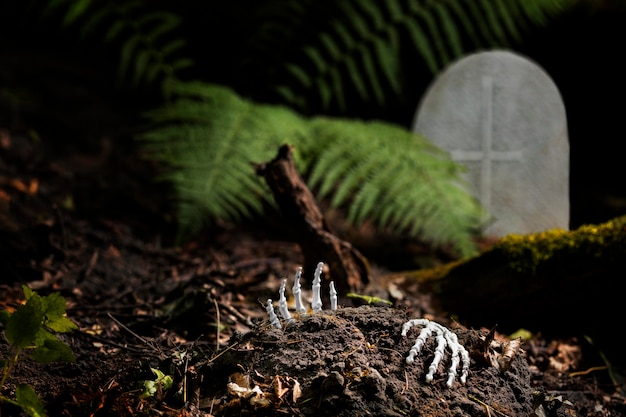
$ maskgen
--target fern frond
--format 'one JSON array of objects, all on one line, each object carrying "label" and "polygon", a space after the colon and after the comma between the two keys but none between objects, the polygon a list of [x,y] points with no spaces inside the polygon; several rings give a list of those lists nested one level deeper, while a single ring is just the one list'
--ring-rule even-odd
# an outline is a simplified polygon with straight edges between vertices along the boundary
[{"label": "fern frond", "polygon": [[395,232],[423,238],[438,246],[452,243],[458,252],[465,257],[476,252],[472,236],[479,228],[483,212],[477,201],[469,194],[467,185],[461,181],[462,168],[453,161],[441,150],[432,145],[427,139],[390,124],[381,122],[361,122],[347,120],[312,119],[313,129],[320,152],[309,179],[311,186],[319,188],[320,195],[324,195],[332,191],[332,207],[348,205],[348,220],[357,225],[369,217],[380,229],[389,228]]},{"label": "fern frond", "polygon": [[119,80],[129,80],[135,86],[145,83],[154,83],[160,77],[164,79],[175,77],[178,72],[190,66],[192,62],[187,58],[178,57],[186,43],[182,38],[172,38],[182,20],[176,15],[168,11],[154,11],[149,2],[138,0],[115,1],[99,0],[51,0],[43,14],[48,15],[58,10],[64,13],[63,26],[78,25],[83,37],[97,36],[105,43],[120,42]]},{"label": "fern frond", "polygon": [[286,107],[256,104],[240,97],[228,88],[197,82],[172,82],[167,83],[166,92],[173,99],[165,105],[146,114],[153,125],[139,137],[149,158],[165,163],[171,169],[163,174],[162,179],[174,185],[182,238],[197,231],[205,224],[215,219],[235,221],[261,212],[268,194],[264,183],[255,173],[251,163],[264,162],[273,158],[280,145],[287,143],[294,145],[296,162],[312,189],[319,189],[318,198],[330,197],[332,206],[348,206],[349,221],[357,224],[367,218],[373,219],[376,224],[430,241],[437,245],[453,245],[462,256],[473,254],[472,236],[482,213],[471,195],[458,185],[461,168],[427,140],[395,125],[381,122],[362,122],[346,119],[318,118],[306,119]]},{"label": "fern frond", "polygon": [[228,88],[199,82],[168,82],[166,88],[172,98],[171,102],[146,114],[154,125],[139,137],[149,158],[166,163],[173,168],[160,178],[174,184],[177,194],[175,198],[181,227],[180,239],[198,231],[204,225],[214,219],[237,221],[261,212],[266,197],[267,191],[261,179],[255,175],[252,163],[263,162],[272,158],[280,145],[306,133],[306,125],[295,113],[275,106],[258,105],[242,99]]},{"label": "fern frond", "polygon": [[482,48],[509,47],[515,42],[520,42],[523,36],[532,26],[546,25],[551,16],[555,16],[581,2],[576,0],[392,0],[383,2],[372,0],[350,0],[337,3],[337,9],[330,22],[312,39],[300,47],[309,59],[301,59],[296,56],[285,62],[274,90],[288,105],[307,113],[314,104],[293,99],[304,96],[317,96],[321,112],[335,108],[343,112],[350,106],[349,93],[355,92],[360,100],[365,100],[381,107],[389,100],[389,94],[402,95],[404,91],[402,80],[408,76],[403,73],[403,64],[399,57],[407,52],[400,49],[403,44],[411,45],[413,54],[420,56],[426,67],[434,74],[465,53]]}]

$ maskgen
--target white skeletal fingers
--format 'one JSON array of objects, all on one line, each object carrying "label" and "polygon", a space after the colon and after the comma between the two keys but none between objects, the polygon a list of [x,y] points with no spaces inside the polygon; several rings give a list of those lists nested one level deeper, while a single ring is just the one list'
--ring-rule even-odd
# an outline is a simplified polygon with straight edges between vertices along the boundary
[{"label": "white skeletal fingers", "polygon": [[[406,337],[409,330],[415,326],[423,326],[406,359],[406,363],[411,364],[415,361],[415,357],[420,353],[429,337],[434,334],[437,343],[435,348],[433,360],[430,365],[425,378],[427,382],[432,382],[441,362],[445,355],[446,347],[450,352],[450,367],[448,371],[446,383],[448,387],[452,386],[458,374],[458,367],[462,363],[460,379],[461,384],[466,384],[470,363],[469,353],[458,341],[457,335],[449,329],[442,325],[427,319],[412,319],[403,324],[401,336]],[[313,313],[322,311],[321,288],[321,276],[324,263],[319,262],[315,271],[312,287],[312,298],[311,309]],[[295,300],[295,309],[298,314],[305,315],[307,311],[302,302],[302,294],[300,282],[302,268],[298,267],[296,272],[292,289]],[[285,291],[287,279],[284,279],[281,284],[279,291],[279,314],[283,321],[288,323],[295,321],[288,309]],[[266,310],[269,317],[270,324],[276,328],[282,329],[281,321],[275,313],[272,299],[267,299]],[[331,280],[330,285],[330,298],[331,310],[337,310],[337,292]]]},{"label": "white skeletal fingers", "polygon": [[280,286],[279,293],[279,311],[281,316],[284,320],[288,322],[292,322],[293,320],[290,313],[288,309],[285,293],[286,279],[284,279]]},{"label": "white skeletal fingers", "polygon": [[[321,275],[324,264],[319,262],[315,271],[312,287],[313,297],[311,306],[312,312],[318,312],[322,311],[321,289]],[[302,299],[302,293],[300,281],[302,272],[302,268],[298,267],[295,274],[292,290],[295,301],[295,309],[297,313],[306,314],[307,310],[304,306]],[[294,320],[289,311],[285,294],[287,280],[283,279],[279,291],[279,313],[281,318],[288,323]],[[274,310],[272,300],[268,299],[266,303],[266,310],[268,314],[271,325],[279,329],[283,328],[280,321]],[[330,283],[330,294],[331,310],[337,310],[337,294],[333,280]]]},{"label": "white skeletal fingers", "polygon": [[451,351],[451,362],[446,383],[448,387],[452,386],[456,377],[459,363],[462,361],[463,365],[461,371],[460,382],[465,385],[469,369],[469,355],[464,346],[459,343],[456,334],[444,326],[426,319],[412,319],[405,323],[402,328],[402,336],[405,337],[410,329],[415,326],[424,326],[420,332],[406,359],[407,364],[413,363],[417,354],[418,356],[426,341],[434,332],[437,340],[437,345],[435,349],[434,358],[429,368],[429,370],[425,378],[427,382],[432,382],[435,374],[444,355],[446,347]]},{"label": "white skeletal fingers", "polygon": [[283,328],[278,318],[275,313],[271,299],[267,300],[266,310],[268,314],[270,322],[270,324],[279,329]]}]

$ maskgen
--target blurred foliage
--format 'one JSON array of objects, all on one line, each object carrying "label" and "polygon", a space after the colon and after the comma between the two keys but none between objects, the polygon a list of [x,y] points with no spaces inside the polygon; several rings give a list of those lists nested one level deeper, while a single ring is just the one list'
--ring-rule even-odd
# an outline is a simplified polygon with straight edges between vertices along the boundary
[{"label": "blurred foliage", "polygon": [[[410,78],[416,76],[428,79],[454,60],[472,51],[520,43],[533,28],[548,25],[551,19],[597,3],[586,0],[390,0],[293,1],[285,0],[214,2],[185,1],[177,3],[141,0],[30,0],[30,10],[58,22],[62,28],[76,28],[86,43],[94,39],[119,49],[119,76],[133,85],[148,84],[163,92],[163,105],[146,113],[149,124],[139,138],[151,158],[167,163],[162,179],[173,183],[182,237],[188,237],[214,219],[240,220],[263,211],[266,191],[249,163],[267,161],[283,142],[295,145],[301,169],[319,198],[329,197],[332,207],[346,206],[349,221],[358,224],[369,219],[382,228],[428,240],[437,245],[452,245],[462,257],[476,253],[471,241],[479,227],[480,209],[459,178],[463,170],[425,139],[401,127],[382,122],[364,122],[358,119],[375,119],[379,110],[394,107],[412,93]],[[314,116],[320,114],[342,116],[341,120]]]}]

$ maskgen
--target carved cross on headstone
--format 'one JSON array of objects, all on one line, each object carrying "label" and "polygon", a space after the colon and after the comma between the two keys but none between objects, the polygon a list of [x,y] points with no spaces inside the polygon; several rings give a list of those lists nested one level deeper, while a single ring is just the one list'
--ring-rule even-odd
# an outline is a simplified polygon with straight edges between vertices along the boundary
[{"label": "carved cross on headstone", "polygon": [[569,147],[565,109],[558,90],[550,78],[539,66],[520,56],[507,51],[490,51],[471,55],[460,60],[444,71],[429,88],[420,104],[413,126],[414,131],[427,137],[436,145],[449,152],[452,159],[466,166],[466,178],[472,191],[489,215],[485,222],[483,233],[494,237],[512,233],[532,233],[554,228],[569,229]]},{"label": "carved cross on headstone", "polygon": [[[500,151],[493,148],[493,78],[490,76],[483,76],[482,81],[481,113],[482,117],[482,145],[480,150],[471,150],[453,149],[450,154],[455,161],[463,162],[476,161],[480,162],[480,180],[478,185],[479,199],[487,212],[492,212],[492,165],[493,161],[503,161],[520,162],[522,158],[522,151],[517,150],[509,151]],[[490,220],[485,217],[484,222],[486,223]]]}]

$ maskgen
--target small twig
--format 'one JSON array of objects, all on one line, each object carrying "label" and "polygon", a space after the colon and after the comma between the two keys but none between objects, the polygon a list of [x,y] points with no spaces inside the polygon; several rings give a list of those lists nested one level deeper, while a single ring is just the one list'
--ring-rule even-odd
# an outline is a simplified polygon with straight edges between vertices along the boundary
[{"label": "small twig", "polygon": [[247,323],[248,319],[246,316],[245,316],[233,306],[228,304],[221,304],[221,306],[243,323]]},{"label": "small twig", "polygon": [[145,339],[133,331],[118,320],[109,313],[107,313],[107,316],[132,335],[141,341],[147,346],[160,353],[160,350],[149,342],[147,339]]},{"label": "small twig", "polygon": [[235,342],[235,343],[231,345],[226,347],[225,350],[224,350],[211,358],[207,361],[207,363],[211,363],[221,356],[222,355],[232,349],[236,347],[241,342]]},{"label": "small twig", "polygon": [[216,309],[216,319],[217,323],[216,328],[216,352],[219,352],[220,346],[220,328],[221,324],[220,315],[220,311],[219,306],[216,299],[213,296],[212,299]]},{"label": "small twig", "polygon": [[586,375],[592,372],[606,370],[608,369],[608,366],[595,366],[597,367],[593,367],[586,369],[588,370],[573,372],[569,373],[570,377]]},{"label": "small twig", "polygon": [[127,345],[120,344],[106,338],[101,337],[90,333],[82,333],[89,337],[101,343],[104,343],[111,346],[128,351],[140,354],[145,353],[145,349],[141,349]]},{"label": "small twig", "polygon": [[185,364],[183,374],[183,382],[182,380],[183,386],[183,403],[187,404],[187,373],[189,360],[189,356],[185,354]]},{"label": "small twig", "polygon": [[405,385],[402,390],[401,393],[402,394],[404,394],[409,387],[409,383],[408,374],[405,368],[404,372],[405,378]]},{"label": "small twig", "polygon": [[492,410],[499,415],[503,416],[504,417],[509,417],[508,415],[497,410],[493,407],[472,395],[468,395],[468,398],[473,401],[478,403],[479,404],[484,406],[489,416],[491,415],[491,410]]}]

